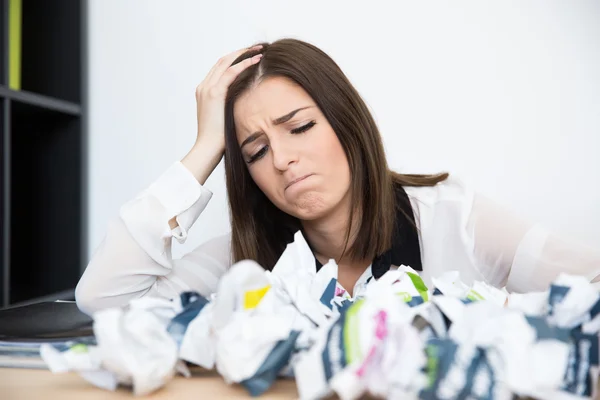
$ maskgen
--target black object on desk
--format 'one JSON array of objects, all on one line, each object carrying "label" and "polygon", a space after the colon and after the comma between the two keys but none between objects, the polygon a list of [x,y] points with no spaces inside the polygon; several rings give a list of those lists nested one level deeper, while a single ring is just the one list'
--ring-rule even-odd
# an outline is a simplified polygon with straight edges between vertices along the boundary
[{"label": "black object on desk", "polygon": [[75,302],[58,302],[43,302],[0,310],[0,367],[46,369],[47,365],[40,355],[40,346],[45,343],[69,347],[76,343],[96,344],[93,334],[93,321],[90,317],[79,310]]},{"label": "black object on desk", "polygon": [[93,319],[80,311],[75,302],[59,302],[43,302],[0,310],[0,340],[31,341],[41,342],[60,341],[93,335]]}]

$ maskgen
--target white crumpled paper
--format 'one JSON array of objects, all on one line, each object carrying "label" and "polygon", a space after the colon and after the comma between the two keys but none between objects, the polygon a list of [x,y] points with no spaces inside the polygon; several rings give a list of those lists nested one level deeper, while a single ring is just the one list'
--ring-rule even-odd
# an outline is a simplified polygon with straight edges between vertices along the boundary
[{"label": "white crumpled paper", "polygon": [[80,346],[61,352],[48,344],[42,345],[40,351],[42,357],[53,372],[77,371],[92,384],[107,389],[114,390],[118,384],[131,385],[135,395],[144,395],[152,392],[163,385],[172,378],[178,368],[184,373],[188,373],[186,367],[178,363],[178,350],[176,342],[166,329],[168,322],[182,309],[178,301],[171,301],[155,298],[147,297],[139,299],[132,300],[127,308],[113,308],[100,311],[94,314],[94,333],[97,345],[88,347],[84,352]]},{"label": "white crumpled paper", "polygon": [[561,274],[545,292],[512,294],[480,282],[467,285],[461,282],[458,272],[449,272],[433,279],[433,291],[427,288],[416,271],[405,265],[390,270],[378,280],[373,279],[352,299],[341,291],[337,282],[338,266],[332,259],[317,272],[313,252],[298,231],[271,272],[250,261],[238,262],[222,277],[217,292],[206,299],[194,292],[185,292],[173,301],[151,298],[134,299],[127,307],[108,309],[94,314],[94,329],[97,345],[78,344],[66,350],[45,344],[40,353],[53,372],[76,371],[94,385],[113,390],[120,384],[130,385],[136,395],[148,394],[167,383],[177,372],[190,375],[182,361],[217,369],[227,383],[241,383],[253,397],[266,391],[277,376],[294,374],[301,399],[320,399],[335,393],[343,400],[357,399],[366,394],[392,399],[424,397],[428,399],[461,397],[510,399],[514,394],[556,400],[595,397],[599,367],[600,295],[584,278]]},{"label": "white crumpled paper", "polygon": [[233,266],[230,272],[221,281],[213,310],[213,318],[217,336],[216,345],[216,368],[227,382],[240,382],[253,376],[278,342],[288,338],[292,330],[307,331],[314,325],[273,289],[265,272],[259,265],[251,261],[244,261]]},{"label": "white crumpled paper", "polygon": [[394,271],[369,285],[364,298],[357,301],[342,311],[340,315],[319,328],[318,339],[312,348],[300,356],[294,366],[294,372],[301,399],[316,399],[328,396],[334,391],[341,399],[356,399],[367,393],[385,398],[415,395],[419,387],[418,383],[422,377],[419,372],[425,361],[418,331],[411,325],[414,312],[406,303],[406,298],[402,293],[408,293],[409,287],[399,283],[405,278],[403,271]]},{"label": "white crumpled paper", "polygon": [[331,313],[331,306],[321,303],[321,297],[332,281],[337,282],[337,266],[332,259],[317,272],[314,256],[301,232],[300,230],[294,235],[294,241],[288,245],[268,276],[273,286],[289,297],[290,302],[297,307],[298,311],[313,321],[317,326],[326,322]]},{"label": "white crumpled paper", "polygon": [[499,289],[480,281],[475,281],[470,287],[460,280],[460,275],[458,271],[448,271],[438,277],[432,279],[433,285],[444,295],[474,301],[487,300],[499,305],[505,305],[509,293],[504,289]]}]

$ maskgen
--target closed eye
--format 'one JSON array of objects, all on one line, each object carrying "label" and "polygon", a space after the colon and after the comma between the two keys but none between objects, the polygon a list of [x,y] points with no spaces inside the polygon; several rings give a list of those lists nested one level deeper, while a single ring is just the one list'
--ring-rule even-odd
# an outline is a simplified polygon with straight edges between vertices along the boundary
[{"label": "closed eye", "polygon": [[[251,156],[247,163],[251,164],[260,159],[265,155],[268,150],[269,146],[263,146],[258,152]],[[316,121],[310,121],[310,122],[300,127],[291,130],[290,132],[293,134],[299,134],[307,131],[316,125]]]},{"label": "closed eye", "polygon": [[265,155],[268,148],[268,146],[264,146],[256,153],[252,156],[250,158],[247,162],[249,164],[251,164],[256,161],[263,157]]},{"label": "closed eye", "polygon": [[312,121],[298,128],[292,129],[291,132],[293,134],[297,134],[305,132],[312,128],[317,123],[314,121]]}]

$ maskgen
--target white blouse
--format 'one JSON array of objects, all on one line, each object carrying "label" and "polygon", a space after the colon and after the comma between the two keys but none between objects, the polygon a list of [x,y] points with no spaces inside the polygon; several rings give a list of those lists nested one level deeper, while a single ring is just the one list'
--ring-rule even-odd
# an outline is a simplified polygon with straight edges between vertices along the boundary
[{"label": "white blouse", "polygon": [[[81,310],[90,314],[100,309],[124,305],[132,299],[150,295],[171,298],[186,290],[194,290],[206,296],[216,291],[219,279],[232,264],[229,234],[209,240],[179,259],[172,259],[172,237],[182,243],[186,241],[188,231],[211,199],[212,193],[198,182],[180,162],[176,162],[156,181],[136,197],[121,207],[119,216],[110,221],[106,236],[95,252],[76,289],[76,301]],[[422,267],[421,275],[427,285],[431,285],[431,278],[451,270],[458,270],[462,281],[470,285],[476,279],[515,292],[544,290],[560,272],[582,275],[591,281],[600,274],[600,252],[562,239],[539,226],[525,221],[481,195],[473,192],[453,176],[433,187],[404,187],[412,203],[419,232]],[[353,293],[357,293],[370,272],[370,267],[357,282]],[[170,230],[169,222],[175,216],[179,226]]]}]

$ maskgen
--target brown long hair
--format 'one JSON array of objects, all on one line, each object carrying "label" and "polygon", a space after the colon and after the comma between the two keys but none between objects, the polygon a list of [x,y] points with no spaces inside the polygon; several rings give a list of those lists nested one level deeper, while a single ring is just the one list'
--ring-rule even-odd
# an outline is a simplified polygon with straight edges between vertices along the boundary
[{"label": "brown long hair", "polygon": [[[241,94],[261,81],[271,77],[285,77],[300,85],[315,101],[336,134],[347,156],[351,177],[351,209],[362,210],[362,217],[358,223],[356,236],[351,246],[344,251],[352,259],[372,259],[390,248],[397,206],[395,194],[395,185],[410,186],[432,186],[446,179],[447,173],[432,175],[400,174],[389,170],[380,133],[366,105],[340,68],[328,55],[313,45],[296,39],[282,39],[271,43],[261,43],[263,48],[247,52],[236,59],[233,64],[260,53],[264,54],[261,61],[243,71],[229,87],[225,105],[225,131],[226,139],[225,166],[232,232],[232,252],[234,263],[248,258],[254,260],[266,269],[271,270],[288,243],[292,242],[294,233],[301,228],[300,221],[278,209],[264,194],[253,181],[246,166],[237,140],[234,119],[234,104]],[[345,235],[347,247],[351,231],[352,216],[348,215],[348,231],[339,233]]]}]

